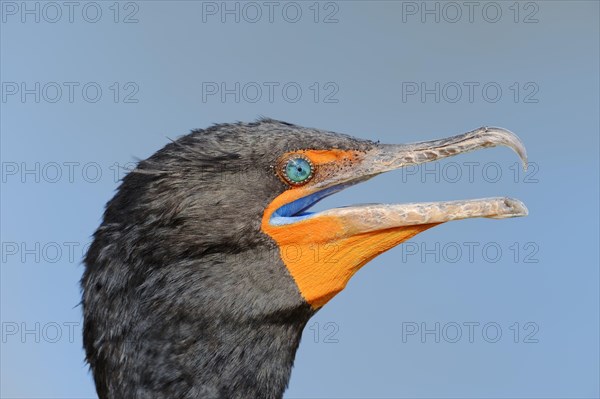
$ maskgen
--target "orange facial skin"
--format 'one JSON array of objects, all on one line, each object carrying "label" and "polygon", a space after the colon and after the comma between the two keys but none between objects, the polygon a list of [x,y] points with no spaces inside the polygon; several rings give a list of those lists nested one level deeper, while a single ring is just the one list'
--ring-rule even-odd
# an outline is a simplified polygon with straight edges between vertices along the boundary
[{"label": "orange facial skin", "polygon": [[282,206],[318,191],[313,185],[333,175],[341,168],[351,167],[355,162],[361,162],[361,153],[356,151],[328,150],[309,150],[295,152],[309,157],[316,170],[313,180],[302,186],[292,187],[274,199],[264,212],[261,226],[262,230],[278,244],[281,258],[292,276],[303,298],[315,309],[320,308],[342,290],[353,275],[365,264],[378,255],[423,231],[437,224],[430,224],[400,227],[363,233],[358,233],[346,222],[332,215],[315,216],[286,225],[271,225],[269,221],[273,213]]}]

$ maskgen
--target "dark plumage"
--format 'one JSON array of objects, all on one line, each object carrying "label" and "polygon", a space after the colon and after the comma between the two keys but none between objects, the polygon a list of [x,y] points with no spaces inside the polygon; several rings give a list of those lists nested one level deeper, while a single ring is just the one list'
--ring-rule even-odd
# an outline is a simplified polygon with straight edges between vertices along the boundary
[{"label": "dark plumage", "polygon": [[[85,272],[82,279],[84,322],[84,345],[100,399],[217,398],[281,398],[287,385],[302,331],[309,318],[344,287],[353,274],[369,260],[420,232],[446,221],[475,217],[503,218],[527,215],[527,209],[518,200],[499,198],[433,203],[351,206],[307,214],[306,210],[326,196],[387,171],[486,147],[505,145],[514,149],[525,161],[525,149],[515,135],[500,128],[484,128],[446,139],[407,145],[387,145],[267,119],[252,123],[223,124],[195,131],[171,143],[146,160],[124,178],[114,198],[108,202],[104,216],[85,259]],[[328,256],[315,257],[311,254],[315,244],[335,250]],[[302,255],[292,261],[283,255],[288,245],[295,245]]]},{"label": "dark plumage", "polygon": [[288,188],[274,173],[273,166],[280,155],[290,150],[314,148],[368,149],[373,143],[341,135],[264,119],[255,123],[222,125],[195,131],[169,144],[146,160],[124,178],[115,196],[107,205],[104,217],[85,259],[86,269],[83,278],[84,344],[100,398],[280,398],[286,387],[303,328],[314,311],[303,299],[278,255],[276,243],[260,231],[261,214],[272,199]]}]

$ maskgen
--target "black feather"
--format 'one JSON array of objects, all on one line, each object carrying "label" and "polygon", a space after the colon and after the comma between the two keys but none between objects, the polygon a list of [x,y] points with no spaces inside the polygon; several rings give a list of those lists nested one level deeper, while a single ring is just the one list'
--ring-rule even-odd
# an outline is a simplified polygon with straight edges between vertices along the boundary
[{"label": "black feather", "polygon": [[108,202],[102,223],[85,258],[86,269],[82,280],[84,320],[84,345],[100,398],[280,398],[286,388],[303,327],[315,311],[304,301],[280,258],[276,244],[260,230],[261,217],[267,204],[288,187],[271,172],[280,155],[293,149],[368,148],[372,143],[333,133],[304,128],[264,118],[252,123],[220,124],[204,130],[196,130],[168,144],[149,158],[140,162],[123,180],[114,198]]}]

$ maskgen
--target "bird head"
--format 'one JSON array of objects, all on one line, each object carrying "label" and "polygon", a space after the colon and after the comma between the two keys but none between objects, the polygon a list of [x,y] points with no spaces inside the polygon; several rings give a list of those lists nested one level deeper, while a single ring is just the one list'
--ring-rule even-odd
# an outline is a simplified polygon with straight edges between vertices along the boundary
[{"label": "bird head", "polygon": [[[427,229],[447,221],[476,217],[503,218],[527,215],[527,210],[520,201],[503,197],[430,203],[358,205],[313,212],[309,209],[321,199],[382,173],[482,148],[503,145],[512,148],[526,162],[525,148],[514,134],[500,128],[482,128],[450,138],[405,145],[381,144],[340,134],[264,119],[253,123],[224,124],[196,131],[172,142],[144,161],[125,177],[115,197],[107,205],[104,218],[85,259],[86,269],[83,279],[84,335],[88,359],[93,368],[100,397],[111,392],[132,393],[110,389],[116,373],[131,386],[147,386],[148,392],[164,387],[166,375],[179,375],[189,386],[187,392],[193,392],[193,386],[202,386],[204,396],[234,396],[232,381],[227,389],[206,369],[213,368],[226,375],[232,356],[267,380],[263,385],[285,387],[302,328],[311,315],[343,289],[353,274],[374,257]],[[152,353],[151,383],[131,370],[146,362]],[[252,391],[251,396],[261,397],[261,391]],[[199,371],[186,380],[190,370]],[[181,398],[179,390],[169,393]],[[254,346],[262,348],[252,355]]]}]

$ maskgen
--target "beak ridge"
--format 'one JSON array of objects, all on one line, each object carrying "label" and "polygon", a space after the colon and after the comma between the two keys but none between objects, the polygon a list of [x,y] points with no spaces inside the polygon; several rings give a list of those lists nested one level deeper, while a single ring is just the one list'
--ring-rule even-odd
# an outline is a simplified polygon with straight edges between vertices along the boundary
[{"label": "beak ridge", "polygon": [[527,170],[527,155],[525,147],[517,135],[505,129],[496,127],[482,127],[472,131],[443,139],[407,144],[384,144],[379,146],[368,155],[370,159],[365,161],[365,166],[370,169],[367,173],[377,174],[407,166],[436,161],[448,157],[484,148],[500,146],[507,146],[517,153],[522,162],[523,168]]}]

